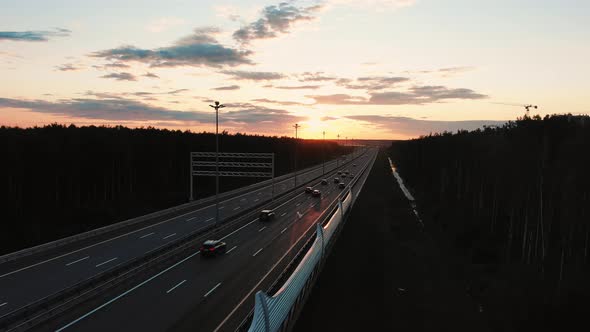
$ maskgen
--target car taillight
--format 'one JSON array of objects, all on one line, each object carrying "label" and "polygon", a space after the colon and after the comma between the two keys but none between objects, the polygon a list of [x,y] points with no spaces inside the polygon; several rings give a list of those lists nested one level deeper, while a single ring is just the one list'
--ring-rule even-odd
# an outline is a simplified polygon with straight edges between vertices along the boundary
[{"label": "car taillight", "polygon": [[214,251],[216,249],[214,248],[210,248],[209,251]]}]

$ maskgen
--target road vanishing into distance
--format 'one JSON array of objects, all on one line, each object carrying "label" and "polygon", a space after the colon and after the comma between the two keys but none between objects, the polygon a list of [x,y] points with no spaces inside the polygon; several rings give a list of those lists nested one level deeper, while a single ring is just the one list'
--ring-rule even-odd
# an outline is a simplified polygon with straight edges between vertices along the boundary
[{"label": "road vanishing into distance", "polygon": [[[371,148],[355,160],[356,168],[350,162],[343,167],[342,162],[332,161],[325,164],[326,175],[322,174],[322,165],[299,171],[297,185],[306,183],[322,191],[322,198],[317,198],[303,192],[285,201],[275,208],[276,218],[269,222],[261,222],[256,218],[235,230],[217,234],[227,245],[227,254],[213,259],[202,259],[197,248],[187,256],[170,266],[138,279],[134,284],[117,287],[36,328],[40,330],[63,331],[89,331],[122,330],[161,331],[166,330],[233,331],[253,307],[255,291],[269,286],[297,252],[318,217],[335,201],[341,190],[332,180],[338,169],[346,169],[365,178],[369,172],[357,174],[364,166],[374,161],[376,150]],[[108,269],[141,256],[192,231],[209,226],[215,222],[215,203],[189,210],[178,215],[160,217],[147,225],[142,223],[132,230],[127,229],[66,247],[67,251],[58,250],[48,255],[36,255],[0,265],[0,318],[14,310],[93,276]],[[229,219],[265,201],[270,201],[272,191],[270,186],[263,186],[220,202],[220,219]],[[294,179],[290,177],[275,184],[275,196],[294,190]],[[320,184],[321,175],[328,179],[328,185]],[[353,178],[345,178],[346,184]],[[362,185],[352,189],[361,190]]]}]

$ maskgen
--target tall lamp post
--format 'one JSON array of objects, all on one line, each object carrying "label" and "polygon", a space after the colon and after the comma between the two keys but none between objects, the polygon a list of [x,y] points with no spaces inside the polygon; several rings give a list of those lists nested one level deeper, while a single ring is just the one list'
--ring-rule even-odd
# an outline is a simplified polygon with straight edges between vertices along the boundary
[{"label": "tall lamp post", "polygon": [[322,165],[323,175],[325,175],[325,131],[323,131],[323,140],[322,144],[323,150],[323,161]]},{"label": "tall lamp post", "polygon": [[295,171],[294,176],[294,189],[297,185],[297,154],[298,136],[298,128],[302,127],[300,125],[296,123],[293,127],[295,128],[295,145],[294,164]]},{"label": "tall lamp post", "polygon": [[218,127],[218,117],[219,109],[226,107],[218,101],[214,101],[214,105],[208,105],[216,110],[216,146],[215,163],[216,175],[215,179],[216,187],[215,199],[216,203],[216,208],[215,227],[219,226],[218,225],[219,219],[219,201],[218,197],[219,191],[219,160],[218,156],[219,152]]}]

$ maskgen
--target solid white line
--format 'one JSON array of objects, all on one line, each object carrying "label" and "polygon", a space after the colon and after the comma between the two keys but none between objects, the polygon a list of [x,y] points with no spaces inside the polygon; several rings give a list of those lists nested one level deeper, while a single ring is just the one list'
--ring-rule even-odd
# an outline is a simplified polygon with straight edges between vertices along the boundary
[{"label": "solid white line", "polygon": [[285,228],[281,231],[281,235],[282,234],[289,228],[287,227]]},{"label": "solid white line", "polygon": [[224,207],[226,206],[223,206],[219,207],[219,210],[226,208]]},{"label": "solid white line", "polygon": [[156,233],[154,232],[147,234],[140,237],[140,239],[142,239],[150,236]]},{"label": "solid white line", "polygon": [[204,297],[206,297],[211,294],[211,293],[221,285],[221,282],[219,283],[204,295]]},{"label": "solid white line", "polygon": [[235,211],[241,208],[239,207],[241,206],[237,206],[237,207],[233,209]]},{"label": "solid white line", "polygon": [[180,261],[166,269],[137,285],[103,304],[102,305],[83,315],[71,322],[65,325],[59,329],[54,332],[60,332],[69,327],[73,325],[96,312],[121,298],[137,289],[163,274],[167,272],[177,266],[183,263],[189,259],[199,254],[200,252],[200,250]]},{"label": "solid white line", "polygon": [[7,302],[0,304],[0,308],[1,307],[7,304]]},{"label": "solid white line", "polygon": [[89,258],[89,256],[87,256],[85,257],[72,262],[66,264],[66,266],[69,266],[79,262],[85,260]]},{"label": "solid white line", "polygon": [[232,251],[238,247],[236,246],[234,246],[234,247],[230,249],[230,250],[225,253],[228,254]]},{"label": "solid white line", "polygon": [[113,261],[119,258],[116,257],[114,258],[113,258],[104,262],[98,264],[94,267],[98,267]]},{"label": "solid white line", "polygon": [[279,216],[282,217],[286,215],[287,214],[285,211],[284,213]]},{"label": "solid white line", "polygon": [[198,218],[196,217],[190,217],[192,218],[188,218],[187,221],[188,221]]},{"label": "solid white line", "polygon": [[171,292],[175,289],[187,281],[185,280],[184,280],[180,282],[171,288],[167,291],[166,292],[167,294]]},{"label": "solid white line", "polygon": [[261,228],[260,227],[259,232],[260,232],[265,229],[266,229],[266,226],[265,226]]},{"label": "solid white line", "polygon": [[212,221],[214,218],[213,217],[208,219],[207,218],[206,222]]},{"label": "solid white line", "polygon": [[253,258],[254,257],[264,249],[262,248],[261,248],[253,254]]},{"label": "solid white line", "polygon": [[176,235],[176,233],[173,233],[169,235],[163,238],[163,239],[167,239],[168,238]]}]

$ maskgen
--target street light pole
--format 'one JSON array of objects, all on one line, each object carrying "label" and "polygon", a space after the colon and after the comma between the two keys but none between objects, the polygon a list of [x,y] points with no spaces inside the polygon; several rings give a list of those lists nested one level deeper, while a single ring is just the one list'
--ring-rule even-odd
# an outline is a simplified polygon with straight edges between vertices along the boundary
[{"label": "street light pole", "polygon": [[297,155],[298,137],[298,129],[300,126],[300,125],[296,123],[293,127],[295,128],[295,145],[294,164],[295,171],[294,176],[294,189],[297,185]]},{"label": "street light pole", "polygon": [[323,140],[322,144],[323,150],[323,161],[322,165],[323,175],[325,175],[325,131],[323,131]]},{"label": "street light pole", "polygon": [[[339,148],[340,144],[340,136],[338,133],[337,138],[337,145]],[[337,168],[339,167],[339,163],[340,155],[338,154],[338,150],[337,153]]]},{"label": "street light pole", "polygon": [[215,194],[216,208],[215,227],[217,227],[219,222],[219,196],[218,198],[219,192],[219,156],[218,158],[219,151],[218,128],[218,113],[220,108],[226,107],[218,101],[214,101],[215,105],[208,105],[216,110],[216,136],[215,134],[216,141],[215,167],[216,171],[216,176],[215,180],[216,184],[216,192]]}]

